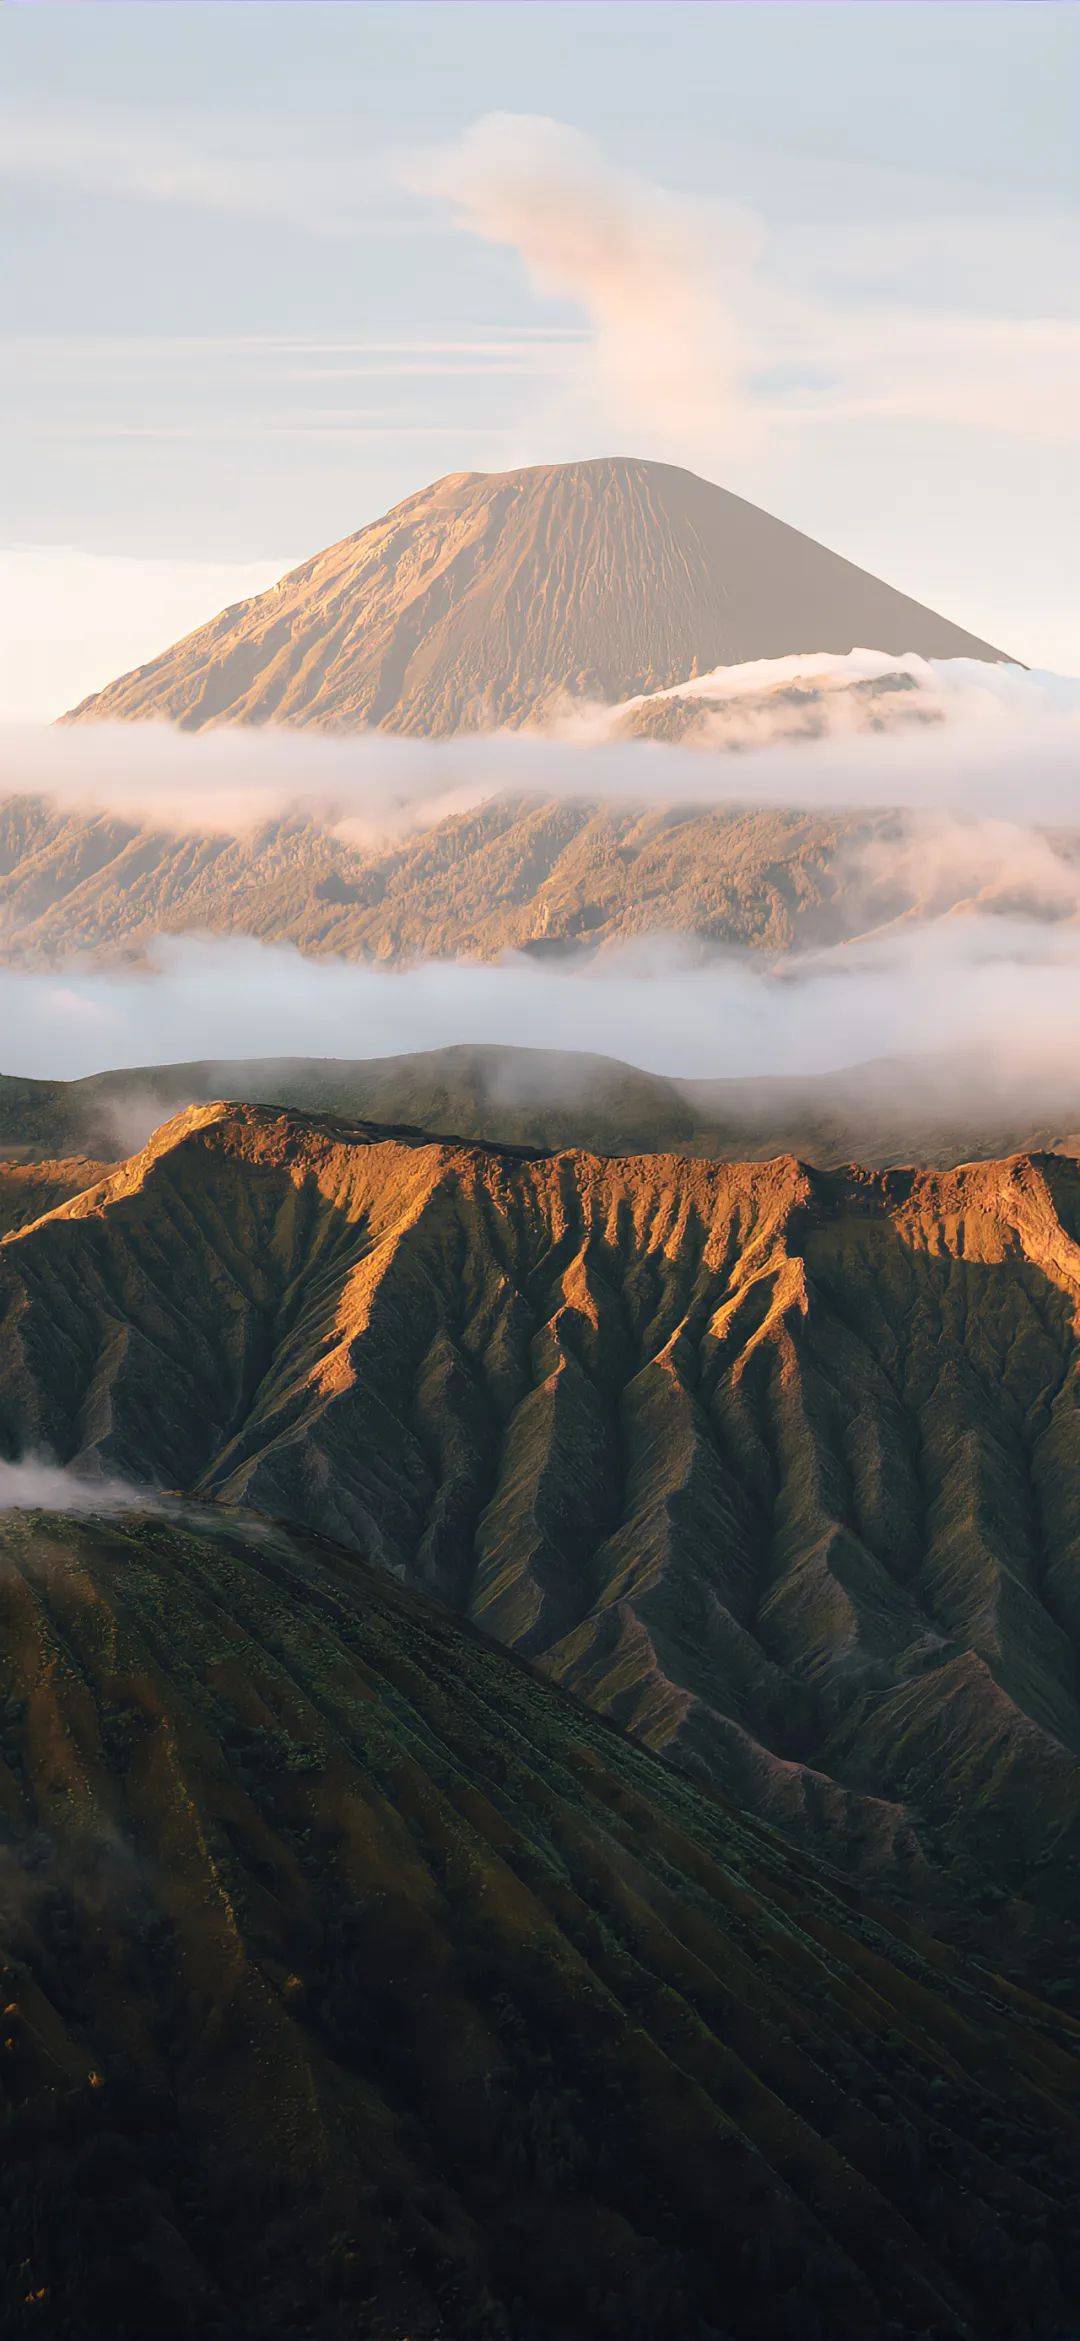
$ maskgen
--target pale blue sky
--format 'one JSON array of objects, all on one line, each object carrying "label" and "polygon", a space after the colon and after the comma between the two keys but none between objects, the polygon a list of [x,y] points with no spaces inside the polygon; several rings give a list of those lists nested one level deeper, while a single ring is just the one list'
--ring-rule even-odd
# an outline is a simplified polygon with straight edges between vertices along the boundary
[{"label": "pale blue sky", "polygon": [[[355,527],[440,472],[620,449],[688,461],[1032,661],[1080,670],[1080,162],[1080,8],[1040,4],[654,5],[530,0],[474,5],[105,5],[7,7],[0,22],[0,230],[5,248],[4,531],[0,560],[9,661],[0,702],[51,709],[153,648],[222,598]],[[595,253],[582,264],[575,233],[583,190],[639,239],[596,292]],[[507,228],[504,184],[521,148],[541,175],[549,226]],[[491,113],[544,116],[591,141],[595,152],[543,130],[473,131]],[[656,250],[674,252],[678,315],[657,325]],[[650,340],[666,357],[654,384]]]}]

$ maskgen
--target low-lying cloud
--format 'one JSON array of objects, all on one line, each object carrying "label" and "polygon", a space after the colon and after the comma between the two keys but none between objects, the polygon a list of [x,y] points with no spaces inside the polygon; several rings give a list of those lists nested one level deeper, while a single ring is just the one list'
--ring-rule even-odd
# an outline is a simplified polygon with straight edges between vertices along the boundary
[{"label": "low-lying cloud", "polygon": [[13,1462],[0,1460],[0,1511],[29,1510],[88,1515],[107,1514],[145,1504],[153,1498],[129,1484],[113,1479],[93,1478],[39,1455],[30,1455]]},{"label": "low-lying cloud", "polygon": [[186,937],[161,940],[139,972],[70,966],[48,971],[0,969],[4,1072],[67,1079],[101,1070],[206,1059],[307,1056],[364,1059],[469,1043],[595,1052],[664,1074],[688,1077],[827,1075],[874,1058],[948,1054],[970,1074],[1044,1085],[1080,1065],[1080,927],[1016,917],[976,916],[898,927],[884,936],[775,963],[748,951],[729,951],[697,963],[685,943],[657,939],[567,969],[512,957],[495,966],[433,962],[398,971],[304,957],[291,948]]},{"label": "low-lying cloud", "polygon": [[[970,660],[932,661],[859,650],[843,658],[812,652],[699,678],[686,691],[721,710],[753,703],[761,712],[752,737],[733,754],[718,736],[699,748],[620,736],[626,710],[574,707],[552,730],[504,732],[431,740],[369,732],[335,735],[277,727],[228,726],[190,734],[167,724],[9,725],[0,729],[0,797],[39,795],[63,811],[108,814],[155,832],[238,835],[297,812],[364,842],[377,844],[506,794],[655,806],[766,805],[821,809],[906,809],[1023,823],[1072,824],[1080,806],[1080,681]],[[853,729],[843,688],[896,672],[908,676],[930,721],[877,731]],[[783,688],[798,677],[825,678],[822,737],[791,740]],[[772,728],[765,702],[778,693]]]}]

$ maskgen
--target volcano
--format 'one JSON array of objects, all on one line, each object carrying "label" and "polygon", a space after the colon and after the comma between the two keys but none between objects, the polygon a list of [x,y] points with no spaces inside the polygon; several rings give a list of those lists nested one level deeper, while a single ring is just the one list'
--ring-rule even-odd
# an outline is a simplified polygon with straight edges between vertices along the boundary
[{"label": "volcano", "polygon": [[450,474],[306,562],[268,591],[229,608],[162,654],[82,702],[67,720],[168,719],[192,730],[219,723],[281,723],[343,731],[367,727],[434,736],[546,721],[569,701],[618,703],[742,661],[866,647],[897,654],[1000,660],[1006,655],[728,491],[675,466],[619,457],[487,474]]}]

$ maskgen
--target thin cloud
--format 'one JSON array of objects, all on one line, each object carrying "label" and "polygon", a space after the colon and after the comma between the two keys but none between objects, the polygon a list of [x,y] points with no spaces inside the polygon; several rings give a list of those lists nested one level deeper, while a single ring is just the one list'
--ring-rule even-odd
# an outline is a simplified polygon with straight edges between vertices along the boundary
[{"label": "thin cloud", "polygon": [[254,119],[101,107],[86,103],[75,106],[10,107],[0,111],[0,177],[166,205],[175,205],[300,226],[320,235],[412,235],[417,220],[394,201],[387,173],[379,158],[361,159],[352,147],[335,146],[324,124],[264,116]]},{"label": "thin cloud", "polygon": [[95,1478],[33,1453],[14,1461],[0,1460],[0,1511],[27,1510],[86,1515],[107,1514],[148,1503],[148,1492],[114,1479]]}]

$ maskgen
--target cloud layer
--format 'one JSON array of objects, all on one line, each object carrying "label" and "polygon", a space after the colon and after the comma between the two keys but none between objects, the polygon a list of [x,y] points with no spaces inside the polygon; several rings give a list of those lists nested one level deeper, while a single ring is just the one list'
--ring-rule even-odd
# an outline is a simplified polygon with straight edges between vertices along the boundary
[{"label": "cloud layer", "polygon": [[202,1059],[298,1056],[365,1058],[471,1042],[596,1052],[667,1074],[696,1077],[825,1074],[877,1057],[946,1052],[976,1081],[988,1075],[1041,1084],[1080,1065],[1080,928],[1000,915],[904,927],[866,944],[835,948],[775,967],[753,953],[733,952],[693,965],[678,940],[657,940],[570,970],[511,959],[496,966],[431,962],[402,972],[303,957],[290,948],[186,937],[161,941],[139,973],[70,967],[44,971],[0,970],[0,1026],[6,1034],[2,1070],[15,1075],[71,1078],[102,1069]]},{"label": "cloud layer", "polygon": [[[505,733],[432,741],[369,732],[348,736],[237,726],[189,734],[164,724],[0,727],[0,797],[40,796],[64,811],[106,813],[157,832],[240,835],[295,811],[341,831],[356,843],[380,843],[506,794],[639,805],[897,809],[935,821],[983,822],[1020,830],[1077,824],[1080,811],[1080,682],[970,661],[930,662],[858,650],[845,659],[812,652],[697,679],[688,690],[742,721],[739,754],[619,737],[620,711],[576,707],[554,733]],[[767,695],[799,674],[843,684],[899,668],[911,675],[927,713],[942,719],[880,733],[855,730],[842,688],[829,691],[823,703],[824,737],[793,741],[782,736],[791,712],[779,698],[772,723]],[[744,713],[752,700],[756,711],[747,730]]]}]

